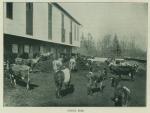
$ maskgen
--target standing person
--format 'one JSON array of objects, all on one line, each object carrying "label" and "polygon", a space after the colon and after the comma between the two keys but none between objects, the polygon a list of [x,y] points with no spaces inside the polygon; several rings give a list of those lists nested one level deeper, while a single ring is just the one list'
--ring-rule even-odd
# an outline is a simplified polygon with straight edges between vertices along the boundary
[{"label": "standing person", "polygon": [[57,58],[57,56],[53,62],[53,69],[55,73],[59,70],[61,69],[62,65],[62,59],[61,58]]},{"label": "standing person", "polygon": [[73,70],[74,72],[76,64],[76,60],[75,60],[74,56],[72,56],[69,62],[69,66],[71,71]]}]

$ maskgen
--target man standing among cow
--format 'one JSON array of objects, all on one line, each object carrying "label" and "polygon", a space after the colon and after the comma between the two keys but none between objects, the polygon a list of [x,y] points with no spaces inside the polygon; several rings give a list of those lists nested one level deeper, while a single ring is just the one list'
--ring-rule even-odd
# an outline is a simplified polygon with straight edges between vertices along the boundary
[{"label": "man standing among cow", "polygon": [[74,56],[72,56],[69,62],[69,67],[71,71],[75,71],[76,69],[76,60]]}]

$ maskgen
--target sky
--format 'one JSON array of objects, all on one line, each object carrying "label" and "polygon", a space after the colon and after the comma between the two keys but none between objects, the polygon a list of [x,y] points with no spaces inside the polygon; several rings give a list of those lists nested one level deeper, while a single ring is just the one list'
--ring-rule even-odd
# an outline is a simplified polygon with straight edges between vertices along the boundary
[{"label": "sky", "polygon": [[130,40],[131,38],[135,40],[137,45],[141,48],[141,49],[146,50],[147,46],[148,30],[148,5],[145,3],[58,3],[68,12],[83,25],[81,29],[86,33],[91,33],[95,41],[100,40],[107,34],[113,34],[111,35],[117,34],[119,40]]}]

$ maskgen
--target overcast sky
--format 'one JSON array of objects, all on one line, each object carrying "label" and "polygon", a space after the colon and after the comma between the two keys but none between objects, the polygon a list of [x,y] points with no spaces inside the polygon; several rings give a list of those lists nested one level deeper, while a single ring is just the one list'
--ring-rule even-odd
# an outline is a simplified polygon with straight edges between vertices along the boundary
[{"label": "overcast sky", "polygon": [[107,34],[111,34],[114,35],[115,33],[117,34],[119,39],[121,39],[130,40],[127,38],[135,38],[136,42],[139,46],[140,47],[145,50],[147,46],[148,28],[148,7],[146,3],[58,3],[67,11],[83,25],[84,31],[89,32],[90,32],[95,40],[100,39],[102,39],[103,36]]}]

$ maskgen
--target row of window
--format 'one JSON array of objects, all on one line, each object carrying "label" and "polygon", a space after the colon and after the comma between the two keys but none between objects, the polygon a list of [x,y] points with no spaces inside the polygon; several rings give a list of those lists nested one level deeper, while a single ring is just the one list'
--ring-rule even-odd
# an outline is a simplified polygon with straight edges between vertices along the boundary
[{"label": "row of window", "polygon": [[[32,46],[28,45],[27,43],[26,45],[21,45],[20,46],[18,44],[12,44],[12,53],[18,54],[19,53],[19,51],[22,51],[22,53],[30,53],[31,51],[33,51],[33,49]],[[46,50],[48,51],[46,48],[44,48],[44,46],[36,46],[35,48],[37,49],[34,49],[34,50],[43,53],[46,52]],[[50,51],[50,48],[49,48],[49,51]],[[31,50],[32,49],[32,50]]]},{"label": "row of window", "polygon": [[[71,20],[70,22],[70,31],[69,35],[70,39],[70,44],[72,44],[72,36],[74,35],[74,40],[77,41],[79,41],[79,28],[75,23],[73,27],[72,22]],[[62,26],[61,30],[62,34],[62,38],[61,41],[64,42],[65,42],[65,37],[66,29],[64,27],[64,15],[63,13],[61,17],[62,19],[62,23],[61,27]],[[74,34],[72,33],[73,32],[72,29],[74,26]]]},{"label": "row of window", "polygon": [[[19,53],[19,48],[17,44],[12,44],[12,53]],[[24,45],[24,49],[23,52],[28,53],[29,53],[30,49],[29,50],[29,45]]]},{"label": "row of window", "polygon": [[[33,3],[26,3],[26,34],[31,35],[33,35]],[[48,19],[48,39],[51,40],[52,38],[52,6],[53,5],[49,4],[48,11],[48,16],[49,14]],[[79,40],[79,30],[78,26],[74,24],[74,34],[72,34],[72,22],[71,20],[70,27],[70,34],[69,32],[70,40],[70,44],[72,44],[72,35],[74,35],[74,40],[80,41]],[[13,19],[13,3],[9,2],[7,2],[6,5],[6,17],[10,19]],[[62,21],[61,30],[62,35],[61,36],[61,41],[64,42],[65,42],[66,32],[65,28],[64,27],[64,14],[62,14],[61,21]]]},{"label": "row of window", "polygon": [[13,44],[11,45],[12,49],[12,54],[14,54],[18,56],[19,54],[19,57],[24,58],[25,58],[25,59],[30,57],[34,58],[41,53],[44,53],[52,51],[51,50],[51,48],[44,48],[44,46],[37,46],[39,45],[32,46],[27,44],[23,45]]}]

